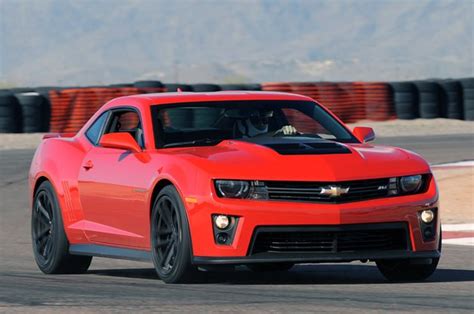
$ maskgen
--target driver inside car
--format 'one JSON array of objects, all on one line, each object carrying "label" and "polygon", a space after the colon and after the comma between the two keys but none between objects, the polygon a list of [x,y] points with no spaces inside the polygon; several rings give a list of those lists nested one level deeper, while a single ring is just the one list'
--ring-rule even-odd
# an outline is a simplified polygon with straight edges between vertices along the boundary
[{"label": "driver inside car", "polygon": [[291,125],[284,125],[278,130],[269,132],[269,125],[270,119],[272,119],[274,114],[273,110],[253,110],[246,113],[246,118],[238,120],[236,125],[239,132],[244,138],[267,135],[273,136],[284,135],[295,135],[299,133],[296,128]]}]

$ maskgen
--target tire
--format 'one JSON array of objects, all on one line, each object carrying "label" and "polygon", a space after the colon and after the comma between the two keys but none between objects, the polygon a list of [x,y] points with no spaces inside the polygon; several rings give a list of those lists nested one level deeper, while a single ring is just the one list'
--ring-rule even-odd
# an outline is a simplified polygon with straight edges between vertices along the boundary
[{"label": "tire", "polygon": [[193,90],[191,86],[192,85],[182,84],[165,84],[166,91],[169,92],[177,92],[178,88],[183,92],[192,92]]},{"label": "tire", "polygon": [[151,237],[152,257],[156,272],[161,279],[166,283],[183,283],[192,281],[196,275],[197,269],[191,264],[192,252],[192,248],[188,222],[184,206],[176,189],[171,184],[162,189],[155,200],[152,212],[151,229]]},{"label": "tire", "polygon": [[114,84],[109,84],[108,87],[113,88],[133,88],[134,86],[134,84],[130,83],[118,83]]},{"label": "tire", "polygon": [[32,88],[28,88],[24,87],[22,88],[12,88],[11,91],[13,94],[25,93],[34,92],[36,91]]},{"label": "tire", "polygon": [[40,185],[35,194],[33,205],[31,220],[31,231],[33,252],[36,263],[41,271],[46,274],[77,274],[86,272],[91,264],[92,256],[79,256],[69,254],[69,246],[67,238],[65,234],[60,210],[56,194],[50,182],[46,181]]},{"label": "tire", "polygon": [[246,90],[253,91],[261,91],[262,89],[261,85],[259,84],[244,84],[244,85],[246,89]]},{"label": "tire", "polygon": [[397,118],[402,119],[415,119],[419,117],[418,100],[418,93],[416,88],[414,84],[410,82],[391,82],[390,85],[392,90],[395,110]]},{"label": "tire", "polygon": [[463,116],[464,120],[470,121],[474,121],[474,78],[465,78],[458,81],[461,83],[463,90]]},{"label": "tire", "polygon": [[222,91],[238,91],[247,90],[247,87],[243,84],[222,84],[220,85],[219,85]]},{"label": "tire", "polygon": [[17,94],[16,96],[22,108],[22,130],[24,133],[47,132],[49,131],[50,112],[50,107],[49,102],[44,96],[37,93],[24,93],[22,94]]},{"label": "tire", "polygon": [[444,81],[440,81],[438,82],[441,88],[441,95],[442,109],[443,111],[442,116],[447,118],[454,119],[463,119],[462,89],[461,85],[458,81],[452,80],[446,80]]},{"label": "tire", "polygon": [[20,133],[22,129],[22,120],[21,107],[16,98],[11,92],[0,92],[0,133]]},{"label": "tire", "polygon": [[426,81],[419,81],[414,83],[418,89],[419,101],[419,114],[421,118],[430,119],[435,118],[439,118],[443,112],[440,94],[440,86],[436,82]]},{"label": "tire", "polygon": [[133,86],[137,88],[162,88],[165,86],[159,81],[143,80],[145,81],[138,81],[134,82]]},{"label": "tire", "polygon": [[219,91],[221,90],[219,86],[220,85],[210,84],[193,84],[192,87],[193,91],[196,92],[210,92]]},{"label": "tire", "polygon": [[261,263],[256,264],[248,264],[246,267],[255,272],[268,272],[283,271],[287,271],[291,269],[294,265],[294,263]]},{"label": "tire", "polygon": [[[393,282],[423,281],[432,275],[436,269],[439,262],[440,258],[433,258],[430,263],[426,264],[418,264],[416,259],[383,260],[376,261],[376,264],[379,270],[386,279]],[[440,238],[439,242],[438,249],[441,253],[442,247],[442,233],[440,227]]]}]

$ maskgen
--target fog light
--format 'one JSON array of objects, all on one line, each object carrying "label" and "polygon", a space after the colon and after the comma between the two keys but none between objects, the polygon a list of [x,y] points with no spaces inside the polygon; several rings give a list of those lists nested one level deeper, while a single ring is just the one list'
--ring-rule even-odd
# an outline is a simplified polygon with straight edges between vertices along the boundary
[{"label": "fog light", "polygon": [[220,244],[224,244],[226,243],[228,239],[228,235],[225,233],[219,233],[217,236],[217,242]]},{"label": "fog light", "polygon": [[424,236],[426,239],[430,239],[434,236],[433,231],[431,227],[429,227],[425,229],[424,232]]},{"label": "fog light", "polygon": [[230,222],[230,220],[228,216],[222,215],[218,215],[215,219],[215,224],[217,228],[221,229],[225,229],[229,226]]},{"label": "fog light", "polygon": [[432,222],[434,219],[435,215],[433,211],[431,210],[423,210],[421,214],[421,218],[423,222],[428,224]]}]

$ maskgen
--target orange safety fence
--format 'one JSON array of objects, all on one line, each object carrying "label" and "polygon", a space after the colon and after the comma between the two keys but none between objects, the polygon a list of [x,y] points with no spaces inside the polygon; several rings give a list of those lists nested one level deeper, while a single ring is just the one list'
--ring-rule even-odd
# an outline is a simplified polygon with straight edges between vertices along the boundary
[{"label": "orange safety fence", "polygon": [[301,83],[295,82],[273,82],[271,83],[262,83],[262,90],[267,91],[277,91],[294,93],[307,96],[317,101],[325,106],[345,122],[348,123],[366,119],[371,120],[387,120],[396,118],[390,87],[387,83],[373,82],[305,82]]},{"label": "orange safety fence", "polygon": [[59,90],[50,90],[49,95],[51,107],[50,132],[77,132],[102,105],[116,97],[154,92],[164,92],[163,88],[136,88],[132,87],[120,88],[114,88],[100,87],[98,88],[78,88]]}]

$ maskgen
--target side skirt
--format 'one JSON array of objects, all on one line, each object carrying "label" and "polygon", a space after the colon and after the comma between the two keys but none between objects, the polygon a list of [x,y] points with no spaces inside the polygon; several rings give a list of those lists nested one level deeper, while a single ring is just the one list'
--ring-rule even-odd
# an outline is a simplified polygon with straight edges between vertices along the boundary
[{"label": "side skirt", "polygon": [[75,255],[82,255],[103,257],[121,259],[132,260],[137,261],[152,262],[151,252],[142,250],[130,249],[100,245],[88,244],[77,244],[75,245],[69,245],[69,253]]}]

